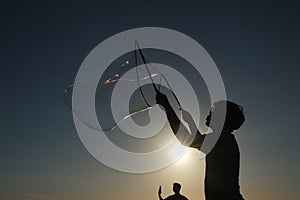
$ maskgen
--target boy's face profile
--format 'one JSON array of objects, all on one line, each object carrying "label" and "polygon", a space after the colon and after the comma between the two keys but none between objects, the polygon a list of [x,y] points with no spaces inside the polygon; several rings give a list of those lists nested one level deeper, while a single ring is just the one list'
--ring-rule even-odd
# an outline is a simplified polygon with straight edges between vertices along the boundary
[{"label": "boy's face profile", "polygon": [[209,112],[206,118],[206,120],[205,125],[211,129],[212,130],[214,130],[214,127],[218,126],[218,122],[215,121],[215,123],[212,119],[212,115],[214,114],[216,118],[217,113],[214,108],[215,107],[212,107]]},{"label": "boy's face profile", "polygon": [[205,125],[208,127],[210,127],[211,118],[212,110],[212,108],[209,112],[208,116],[207,114]]}]

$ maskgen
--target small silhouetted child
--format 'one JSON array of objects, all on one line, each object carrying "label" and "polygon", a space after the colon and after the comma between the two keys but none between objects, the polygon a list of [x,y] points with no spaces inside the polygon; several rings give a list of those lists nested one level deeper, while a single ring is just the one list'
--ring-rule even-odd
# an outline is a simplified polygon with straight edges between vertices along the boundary
[{"label": "small silhouetted child", "polygon": [[181,194],[180,193],[181,185],[179,183],[175,183],[174,182],[173,187],[174,194],[167,197],[168,198],[163,199],[161,196],[162,191],[161,189],[161,185],[159,188],[158,195],[160,200],[187,200],[189,199]]}]

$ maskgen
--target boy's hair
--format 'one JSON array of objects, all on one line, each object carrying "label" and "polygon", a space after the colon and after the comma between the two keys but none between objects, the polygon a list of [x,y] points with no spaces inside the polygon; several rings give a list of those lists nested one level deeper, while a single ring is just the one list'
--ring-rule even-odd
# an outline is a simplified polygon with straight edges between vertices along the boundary
[{"label": "boy's hair", "polygon": [[231,130],[235,130],[239,129],[244,122],[245,122],[245,118],[243,110],[243,107],[233,102],[225,100],[222,100],[215,103],[214,102],[214,106],[212,112],[217,112],[219,107],[220,109],[222,105],[223,109],[225,105],[223,104],[226,104],[226,116],[224,124],[224,129]]},{"label": "boy's hair", "polygon": [[181,188],[181,185],[180,184],[175,182],[174,184],[173,182],[173,187],[174,193],[175,191],[179,192]]}]

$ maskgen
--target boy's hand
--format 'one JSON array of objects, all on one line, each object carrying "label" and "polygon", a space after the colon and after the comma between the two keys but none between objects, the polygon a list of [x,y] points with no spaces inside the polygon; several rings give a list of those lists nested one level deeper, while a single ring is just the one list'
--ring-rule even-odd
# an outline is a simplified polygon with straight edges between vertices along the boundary
[{"label": "boy's hand", "polygon": [[161,186],[159,186],[158,195],[161,195],[162,193]]},{"label": "boy's hand", "polygon": [[182,112],[182,117],[184,121],[188,123],[191,133],[192,134],[196,134],[197,132],[201,133],[198,130],[198,128],[195,123],[192,116],[188,111],[184,110]]},{"label": "boy's hand", "polygon": [[184,110],[182,110],[182,116],[184,121],[189,122],[193,120],[192,116],[188,111]]},{"label": "boy's hand", "polygon": [[156,99],[156,103],[163,106],[163,107],[167,107],[165,106],[169,105],[169,103],[168,99],[166,95],[158,91],[157,90]]}]

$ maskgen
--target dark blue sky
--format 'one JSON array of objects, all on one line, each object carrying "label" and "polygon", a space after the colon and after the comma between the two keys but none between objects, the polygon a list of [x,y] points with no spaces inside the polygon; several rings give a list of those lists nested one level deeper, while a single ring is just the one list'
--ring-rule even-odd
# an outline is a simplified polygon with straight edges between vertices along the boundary
[{"label": "dark blue sky", "polygon": [[[185,33],[200,43],[212,57],[221,72],[229,99],[233,100],[244,106],[247,118],[247,122],[237,137],[241,150],[241,183],[245,196],[260,199],[294,199],[298,197],[300,158],[300,136],[297,130],[300,123],[299,95],[300,19],[299,4],[294,1],[276,1],[252,2],[207,1],[198,3],[176,2],[167,3],[146,1],[130,2],[85,2],[73,1],[68,3],[62,2],[23,2],[9,1],[0,3],[1,15],[1,102],[2,106],[0,152],[1,156],[0,175],[0,194],[7,199],[24,199],[30,195],[48,195],[57,194],[56,199],[67,199],[72,197],[71,192],[85,185],[83,179],[90,179],[100,184],[103,177],[112,185],[119,180],[135,181],[136,176],[126,175],[103,166],[86,151],[79,138],[75,129],[72,116],[63,100],[65,87],[73,82],[82,61],[93,48],[108,37],[125,30],[139,27],[152,26],[169,28]],[[108,199],[114,199],[118,196],[105,194]],[[98,173],[97,182],[91,172]]]}]

